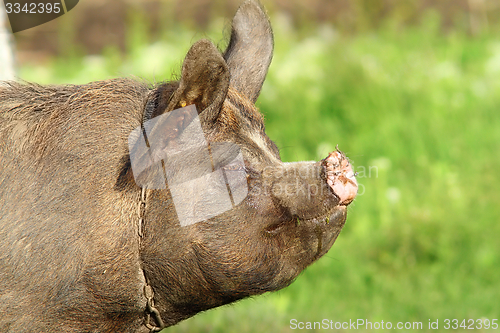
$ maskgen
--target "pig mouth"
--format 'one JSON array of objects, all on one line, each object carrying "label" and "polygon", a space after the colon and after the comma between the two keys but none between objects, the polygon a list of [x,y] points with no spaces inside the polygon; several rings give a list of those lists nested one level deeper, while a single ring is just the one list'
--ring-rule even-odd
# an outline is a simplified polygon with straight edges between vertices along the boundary
[{"label": "pig mouth", "polygon": [[341,205],[335,208],[331,214],[323,220],[318,222],[312,222],[316,224],[314,229],[318,240],[317,250],[313,260],[316,260],[325,254],[331,247],[336,240],[342,229],[346,221],[347,213],[346,206]]},{"label": "pig mouth", "polygon": [[272,237],[276,237],[290,235],[310,235],[306,238],[313,237],[315,240],[311,249],[311,259],[310,263],[318,259],[328,252],[336,240],[345,224],[347,215],[347,209],[345,205],[338,205],[325,215],[319,217],[308,219],[302,219],[295,217],[272,225],[265,228],[265,232]]},{"label": "pig mouth", "polygon": [[266,232],[272,235],[275,235],[281,232],[286,228],[293,227],[298,228],[302,226],[313,227],[314,229],[321,228],[320,232],[327,231],[322,229],[327,229],[331,227],[335,228],[340,226],[341,229],[345,223],[346,217],[346,206],[340,205],[337,206],[330,212],[328,214],[317,217],[308,219],[303,219],[296,216],[290,218],[280,222],[271,225],[265,228]]}]

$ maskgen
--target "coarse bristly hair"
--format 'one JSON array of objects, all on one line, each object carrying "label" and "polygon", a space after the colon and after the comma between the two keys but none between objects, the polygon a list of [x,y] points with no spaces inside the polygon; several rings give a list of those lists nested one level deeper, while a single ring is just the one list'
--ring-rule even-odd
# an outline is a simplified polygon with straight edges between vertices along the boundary
[{"label": "coarse bristly hair", "polygon": [[[183,62],[179,80],[154,85],[129,78],[108,80],[79,85],[43,86],[32,83],[2,82],[0,89],[0,333],[35,332],[148,332],[144,321],[153,306],[168,327],[199,312],[247,297],[285,288],[309,265],[325,254],[333,244],[345,223],[347,206],[354,196],[346,196],[344,205],[328,182],[343,190],[339,178],[353,172],[340,151],[332,161],[283,163],[276,146],[265,133],[263,118],[255,106],[272,58],[273,40],[270,24],[264,10],[255,0],[246,0],[233,18],[230,42],[223,54],[208,40],[197,41],[189,50]],[[167,180],[162,188],[140,187],[132,170],[129,138],[132,132],[158,116],[175,119],[168,132],[158,129],[159,147],[148,147],[143,155],[159,152],[186,128],[181,126],[197,116],[204,136],[200,154],[185,151],[162,160]],[[189,185],[180,196],[174,196],[174,186],[168,180],[170,174],[181,175],[181,180]],[[203,218],[182,226],[179,206],[194,216],[202,211]],[[200,184],[209,176],[219,180],[214,188]],[[147,285],[154,291],[153,304],[149,304],[144,290]],[[194,105],[197,111],[192,116],[183,112]],[[344,193],[351,194],[356,188],[352,186]]]}]

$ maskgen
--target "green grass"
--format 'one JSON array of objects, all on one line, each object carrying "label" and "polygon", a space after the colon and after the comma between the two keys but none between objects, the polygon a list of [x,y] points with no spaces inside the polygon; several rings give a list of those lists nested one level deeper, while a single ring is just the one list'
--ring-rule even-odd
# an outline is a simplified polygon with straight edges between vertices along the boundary
[{"label": "green grass", "polygon": [[[416,28],[392,29],[357,35],[342,35],[326,26],[301,38],[278,19],[274,20],[276,53],[258,105],[266,117],[267,134],[279,145],[284,161],[296,161],[322,158],[337,145],[350,157],[358,172],[361,194],[350,207],[347,223],[337,242],[326,256],[310,267],[288,288],[279,292],[242,301],[236,304],[205,312],[172,328],[166,332],[291,332],[289,320],[320,321],[325,318],[335,321],[363,319],[374,321],[422,321],[427,332],[428,320],[440,319],[441,332],[444,319],[500,318],[500,176],[500,38],[486,35],[474,39],[458,32],[443,35],[437,32],[432,22]],[[130,49],[125,57],[111,46],[103,55],[91,57],[68,56],[45,66],[26,66],[21,69],[21,78],[44,83],[78,83],[118,76],[134,75],[150,81],[169,80],[178,70],[191,42],[205,36],[179,28],[154,44],[143,43],[139,35],[131,38]],[[222,35],[209,32],[208,36],[217,41]],[[212,30],[219,31],[222,25],[218,22]]]}]

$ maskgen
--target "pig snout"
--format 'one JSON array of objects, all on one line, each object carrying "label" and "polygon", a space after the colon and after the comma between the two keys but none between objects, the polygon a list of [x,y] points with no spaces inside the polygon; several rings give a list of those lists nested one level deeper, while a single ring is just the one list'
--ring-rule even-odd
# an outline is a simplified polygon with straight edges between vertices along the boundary
[{"label": "pig snout", "polygon": [[346,156],[338,150],[328,154],[328,157],[318,162],[304,162],[284,163],[281,168],[273,169],[271,177],[272,181],[272,196],[277,199],[281,206],[286,208],[290,214],[304,220],[317,219],[331,214],[333,210],[344,208],[353,201],[357,193],[358,186],[351,166]]},{"label": "pig snout", "polygon": [[327,183],[334,193],[339,199],[339,205],[347,205],[353,201],[357,193],[358,185],[352,168],[346,156],[341,151],[337,150],[330,153],[328,157],[323,160],[322,163],[326,171]]}]

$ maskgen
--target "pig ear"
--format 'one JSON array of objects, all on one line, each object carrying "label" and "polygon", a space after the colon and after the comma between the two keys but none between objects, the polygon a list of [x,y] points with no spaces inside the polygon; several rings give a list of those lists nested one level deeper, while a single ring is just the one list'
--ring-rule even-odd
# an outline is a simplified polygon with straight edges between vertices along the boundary
[{"label": "pig ear", "polygon": [[271,61],[273,52],[273,33],[267,16],[258,2],[254,0],[247,0],[241,6],[233,19],[231,36],[229,44],[224,54],[224,58],[228,65],[231,75],[231,85],[254,102],[257,100]]},{"label": "pig ear", "polygon": [[213,121],[217,118],[228,91],[230,78],[229,71],[225,61],[213,43],[204,39],[195,43],[188,52],[183,63],[181,77],[178,89],[174,92],[166,110],[168,112],[181,107],[192,104],[196,105],[202,121]]}]

